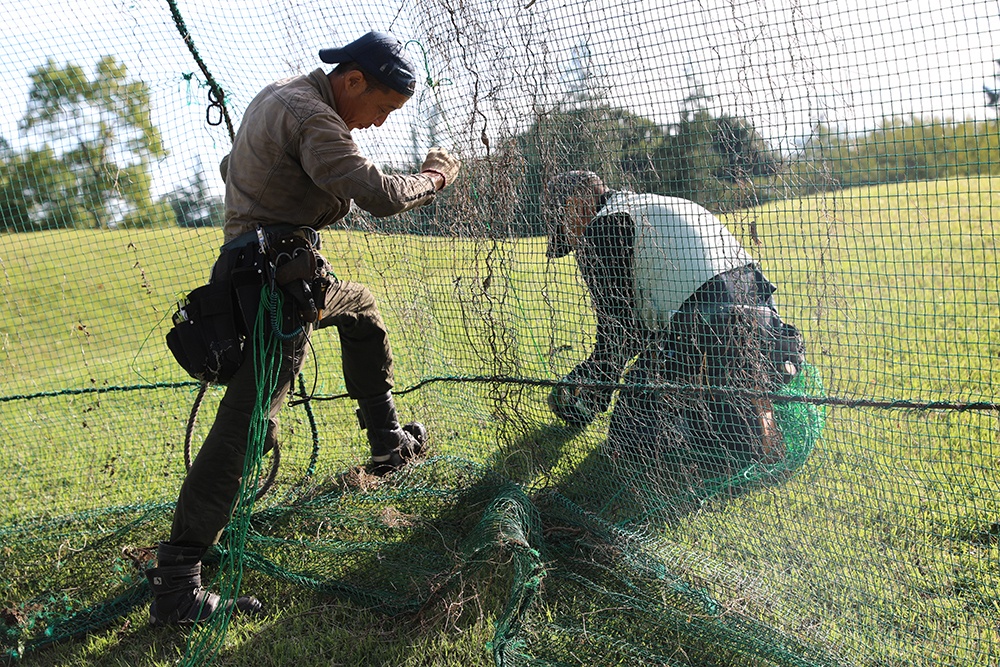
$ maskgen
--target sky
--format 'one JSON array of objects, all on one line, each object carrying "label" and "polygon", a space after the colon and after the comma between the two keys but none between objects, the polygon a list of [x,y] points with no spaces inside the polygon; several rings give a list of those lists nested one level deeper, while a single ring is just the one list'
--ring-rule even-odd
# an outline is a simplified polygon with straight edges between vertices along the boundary
[{"label": "sky", "polygon": [[[715,110],[749,118],[775,147],[791,150],[818,120],[855,132],[874,128],[884,117],[918,115],[957,119],[995,117],[984,105],[983,85],[1000,85],[992,36],[1000,35],[1000,3],[996,0],[755,0],[533,0],[467,0],[463,3],[288,0],[256,2],[178,0],[177,6],[208,69],[224,89],[235,124],[252,97],[269,82],[322,66],[315,53],[321,48],[341,45],[371,29],[391,32],[403,40],[421,75],[416,97],[381,128],[355,132],[361,149],[381,163],[403,164],[426,149],[431,135],[464,157],[481,153],[531,124],[536,114],[564,102],[583,68],[590,93],[665,125],[677,119],[682,99],[699,85]],[[0,0],[6,28],[0,35],[0,135],[17,148],[42,140],[17,130],[28,101],[29,73],[51,58],[60,66],[73,62],[89,71],[101,56],[113,55],[152,89],[153,120],[162,133],[171,155],[154,165],[154,191],[162,195],[201,169],[220,193],[216,165],[230,145],[225,127],[206,124],[207,90],[202,72],[181,40],[166,0],[82,0],[72,3],[43,0]]]}]

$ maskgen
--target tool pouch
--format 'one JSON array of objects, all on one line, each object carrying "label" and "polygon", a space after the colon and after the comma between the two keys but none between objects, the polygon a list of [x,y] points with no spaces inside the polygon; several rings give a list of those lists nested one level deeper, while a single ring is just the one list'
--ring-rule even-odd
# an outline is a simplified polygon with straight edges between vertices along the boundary
[{"label": "tool pouch", "polygon": [[166,336],[168,347],[180,365],[195,379],[218,384],[226,384],[242,364],[244,357],[244,339],[239,329],[232,285],[229,281],[218,281],[196,288],[179,303],[173,317],[173,326]]},{"label": "tool pouch", "polygon": [[328,264],[325,259],[308,240],[296,235],[284,235],[272,243],[271,258],[274,268],[275,283],[288,295],[292,298],[303,322],[314,323],[321,317],[325,301],[325,294],[331,283],[327,275]]}]

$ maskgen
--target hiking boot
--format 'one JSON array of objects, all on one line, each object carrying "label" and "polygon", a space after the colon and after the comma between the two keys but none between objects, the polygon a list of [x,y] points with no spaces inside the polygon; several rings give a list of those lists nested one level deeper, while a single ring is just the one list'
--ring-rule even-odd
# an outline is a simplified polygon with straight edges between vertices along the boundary
[{"label": "hiking boot", "polygon": [[416,459],[424,452],[427,440],[427,430],[420,422],[411,422],[398,429],[390,431],[375,432],[369,431],[369,438],[374,437],[380,441],[379,449],[391,448],[388,454],[377,455],[373,453],[370,463],[366,467],[368,473],[378,476],[383,476],[389,473],[397,471]]},{"label": "hiking boot", "polygon": [[420,422],[412,422],[401,426],[398,421],[392,395],[387,393],[374,398],[359,400],[358,417],[361,428],[367,430],[371,453],[371,461],[366,467],[369,473],[379,477],[400,469],[418,457],[425,451],[428,438],[428,431]]},{"label": "hiking boot", "polygon": [[150,623],[154,626],[190,626],[210,619],[217,613],[231,611],[251,615],[260,615],[264,608],[258,599],[248,596],[240,596],[234,599],[224,599],[220,596],[202,588],[201,561],[205,549],[198,547],[182,547],[161,543],[157,552],[158,566],[145,571],[155,598],[150,606]]},{"label": "hiking boot", "polygon": [[262,604],[254,597],[242,596],[235,599],[223,599],[218,595],[201,588],[201,562],[191,565],[161,566],[147,570],[146,574],[154,594],[154,599],[150,607],[150,623],[154,626],[190,626],[210,619],[217,613],[231,610],[248,615],[260,615],[263,610]]}]

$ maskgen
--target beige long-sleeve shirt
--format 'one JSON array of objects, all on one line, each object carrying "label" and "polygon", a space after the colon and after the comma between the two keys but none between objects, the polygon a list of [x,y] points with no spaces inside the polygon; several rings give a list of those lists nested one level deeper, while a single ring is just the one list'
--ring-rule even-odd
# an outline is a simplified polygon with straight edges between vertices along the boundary
[{"label": "beige long-sleeve shirt", "polygon": [[226,182],[225,238],[227,242],[260,225],[285,224],[322,228],[346,216],[353,200],[359,207],[377,217],[389,216],[432,202],[436,191],[434,182],[428,174],[386,175],[370,160],[361,154],[347,126],[337,112],[330,80],[321,68],[309,74],[275,82],[260,92],[247,108],[230,154],[223,161],[221,169]]}]

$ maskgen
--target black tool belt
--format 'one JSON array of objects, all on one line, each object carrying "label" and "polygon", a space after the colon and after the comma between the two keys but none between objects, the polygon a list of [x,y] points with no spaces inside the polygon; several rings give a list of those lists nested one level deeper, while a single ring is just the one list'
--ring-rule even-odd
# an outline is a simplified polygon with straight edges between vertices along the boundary
[{"label": "black tool belt", "polygon": [[332,273],[326,260],[319,252],[319,236],[313,229],[289,225],[277,225],[256,229],[223,245],[209,283],[192,291],[178,304],[173,317],[173,326],[167,335],[167,344],[179,364],[195,379],[225,385],[244,361],[246,342],[255,332],[263,286],[270,283],[272,297],[279,288],[286,298],[280,310],[273,301],[269,305],[269,330],[283,338],[295,337],[303,330],[304,325],[316,323],[322,315],[326,294],[332,283]]},{"label": "black tool belt", "polygon": [[321,316],[327,292],[332,284],[330,267],[326,259],[319,253],[321,237],[311,228],[288,225],[273,225],[259,228],[234,239],[223,246],[219,262],[223,266],[216,272],[222,276],[228,275],[234,284],[248,333],[253,331],[253,320],[256,316],[260,287],[265,283],[281,291],[292,310],[283,309],[281,329],[294,329],[303,324],[315,324]]},{"label": "black tool belt", "polygon": [[321,238],[316,230],[312,228],[288,224],[275,224],[271,225],[261,225],[227,242],[221,247],[221,251],[225,252],[244,248],[248,246],[259,246],[261,242],[261,235],[266,243],[270,244],[283,237],[291,235],[307,240],[318,252],[321,248]]}]

